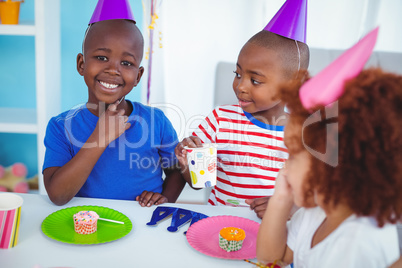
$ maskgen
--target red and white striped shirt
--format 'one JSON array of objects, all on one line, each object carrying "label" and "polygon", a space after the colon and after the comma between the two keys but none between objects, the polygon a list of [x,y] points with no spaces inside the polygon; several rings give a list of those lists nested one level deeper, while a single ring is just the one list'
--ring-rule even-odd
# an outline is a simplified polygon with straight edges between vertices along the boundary
[{"label": "red and white striped shirt", "polygon": [[217,184],[212,190],[208,203],[212,205],[229,205],[234,204],[245,205],[244,199],[252,199],[262,197],[270,196],[274,193],[275,180],[279,171],[283,166],[285,161],[288,157],[288,153],[283,141],[284,133],[284,126],[268,125],[257,120],[250,114],[244,112],[239,105],[226,105],[218,107],[211,112],[199,126],[197,130],[192,133],[197,136],[205,143],[216,143],[218,146],[217,155],[218,159],[217,170]]}]

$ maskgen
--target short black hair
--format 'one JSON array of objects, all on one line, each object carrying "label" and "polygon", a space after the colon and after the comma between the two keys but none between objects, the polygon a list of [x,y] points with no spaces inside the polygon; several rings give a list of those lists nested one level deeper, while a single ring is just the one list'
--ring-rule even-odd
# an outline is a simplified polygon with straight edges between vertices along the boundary
[{"label": "short black hair", "polygon": [[[141,46],[144,47],[144,40],[143,36],[141,32],[137,26],[135,21],[129,20],[124,19],[119,21],[126,21],[132,23],[134,26],[134,28],[133,28],[136,33],[140,35],[137,36],[141,38],[137,41],[139,41]],[[99,22],[95,22],[95,23],[90,24],[87,28],[85,32],[85,33],[82,44],[82,54],[84,54],[84,48],[88,33],[91,31],[93,25],[97,24]],[[142,52],[140,56],[142,61],[143,53],[143,52]],[[143,51],[143,49],[141,50]]]},{"label": "short black hair", "polygon": [[[283,66],[287,76],[292,77],[300,69],[307,69],[309,65],[309,49],[308,45],[302,42],[287,38],[265,30],[262,30],[250,38],[247,43],[251,43],[256,45],[277,51],[278,54],[282,60]],[[300,64],[299,61],[299,53],[300,55]]]}]

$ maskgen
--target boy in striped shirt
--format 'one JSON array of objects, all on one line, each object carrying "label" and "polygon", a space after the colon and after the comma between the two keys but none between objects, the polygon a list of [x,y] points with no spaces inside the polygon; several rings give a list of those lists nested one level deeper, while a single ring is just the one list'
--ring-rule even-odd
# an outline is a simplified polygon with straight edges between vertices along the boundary
[{"label": "boy in striped shirt", "polygon": [[244,206],[249,205],[261,219],[266,209],[269,198],[274,192],[275,180],[279,171],[289,155],[283,141],[284,127],[287,121],[287,114],[284,110],[284,105],[277,97],[279,86],[283,83],[292,79],[298,70],[308,68],[309,58],[309,50],[305,42],[305,20],[301,34],[287,32],[276,28],[275,22],[283,24],[277,16],[284,9],[285,13],[293,8],[297,13],[306,9],[306,1],[300,0],[298,8],[288,6],[287,1],[278,13],[264,29],[255,35],[243,46],[238,57],[233,84],[233,89],[239,101],[238,105],[226,105],[217,107],[212,111],[192,134],[177,145],[175,152],[180,164],[185,179],[192,187],[184,146],[193,147],[200,147],[202,143],[216,143],[218,147],[217,182],[216,186],[212,189],[208,203],[212,205],[237,205]]}]

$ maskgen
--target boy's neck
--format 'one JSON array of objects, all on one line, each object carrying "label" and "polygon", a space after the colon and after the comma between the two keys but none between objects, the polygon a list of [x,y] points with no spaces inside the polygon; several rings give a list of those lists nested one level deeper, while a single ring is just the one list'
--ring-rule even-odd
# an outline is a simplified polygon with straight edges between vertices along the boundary
[{"label": "boy's neck", "polygon": [[[92,103],[87,103],[86,106],[89,111],[93,114],[99,117],[101,115],[107,110],[110,104],[105,103],[103,102],[99,102],[97,105]],[[130,102],[124,99],[118,104],[117,109],[118,110],[124,109],[125,113],[124,115],[128,116],[132,114],[133,108]]]},{"label": "boy's neck", "polygon": [[280,103],[279,103],[273,107],[267,110],[254,113],[252,115],[255,119],[266,124],[270,125],[283,126],[287,123],[288,118],[288,114],[284,111],[285,106],[282,102]]}]

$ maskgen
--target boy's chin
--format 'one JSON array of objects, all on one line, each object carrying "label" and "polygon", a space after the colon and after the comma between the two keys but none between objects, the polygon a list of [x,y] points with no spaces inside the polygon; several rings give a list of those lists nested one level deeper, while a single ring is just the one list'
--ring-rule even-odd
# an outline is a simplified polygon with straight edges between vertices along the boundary
[{"label": "boy's chin", "polygon": [[240,105],[240,106],[242,109],[244,111],[250,114],[256,113],[254,112],[256,111],[247,107],[244,107]]},{"label": "boy's chin", "polygon": [[101,99],[100,98],[99,103],[105,103],[105,105],[115,104],[119,104],[123,101],[124,97],[122,98],[114,99],[116,98],[109,99],[111,98],[105,99]]}]

